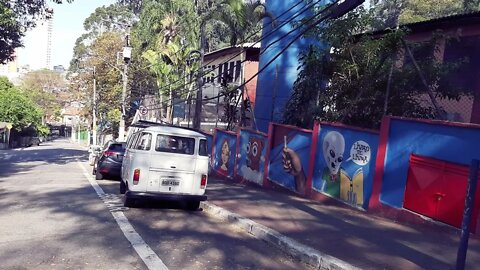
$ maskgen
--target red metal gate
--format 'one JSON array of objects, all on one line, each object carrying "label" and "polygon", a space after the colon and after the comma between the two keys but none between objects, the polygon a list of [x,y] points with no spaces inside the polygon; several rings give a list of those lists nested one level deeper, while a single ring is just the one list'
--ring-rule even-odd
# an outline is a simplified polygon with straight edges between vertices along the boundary
[{"label": "red metal gate", "polygon": [[[411,210],[434,219],[451,225],[460,228],[462,220],[469,172],[469,167],[426,157],[411,155],[410,159],[406,189],[404,199],[404,208]],[[480,201],[480,185],[477,185],[472,221],[470,225],[472,232],[475,232],[476,225]]]}]

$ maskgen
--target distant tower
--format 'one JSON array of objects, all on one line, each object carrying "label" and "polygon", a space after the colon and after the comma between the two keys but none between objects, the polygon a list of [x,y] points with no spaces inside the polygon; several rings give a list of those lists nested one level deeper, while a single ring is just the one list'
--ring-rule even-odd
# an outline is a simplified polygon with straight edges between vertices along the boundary
[{"label": "distant tower", "polygon": [[47,69],[51,69],[52,68],[51,61],[52,40],[53,21],[53,13],[51,18],[47,19],[47,40],[46,59],[46,67]]}]

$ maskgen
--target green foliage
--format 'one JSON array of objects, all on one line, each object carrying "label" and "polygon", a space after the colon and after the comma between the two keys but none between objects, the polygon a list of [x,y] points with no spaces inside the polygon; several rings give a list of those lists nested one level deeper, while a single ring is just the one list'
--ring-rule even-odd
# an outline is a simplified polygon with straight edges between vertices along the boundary
[{"label": "green foliage", "polygon": [[50,130],[48,126],[42,125],[40,125],[36,127],[37,133],[40,136],[46,136],[50,134]]},{"label": "green foliage", "polygon": [[86,115],[89,116],[93,105],[93,78],[94,80],[93,68],[95,67],[96,92],[97,110],[98,120],[106,125],[111,124],[108,115],[110,111],[121,109],[122,83],[122,78],[123,68],[119,64],[117,67],[117,52],[121,52],[123,48],[123,34],[118,32],[105,32],[95,38],[85,49],[87,53],[76,60],[81,68],[76,68],[75,76],[71,76],[71,91],[77,94],[77,98],[85,101],[86,105],[85,110]]},{"label": "green foliage", "polygon": [[228,30],[227,34],[230,38],[229,42],[231,46],[235,45],[239,42],[249,42],[258,40],[259,36],[253,34],[262,32],[260,23],[264,17],[269,17],[273,20],[275,19],[272,14],[266,12],[265,7],[260,1],[254,1],[248,2],[240,0],[223,0],[210,10],[202,20],[206,22],[213,20],[224,24]]},{"label": "green foliage", "polygon": [[21,40],[23,36],[23,32],[21,30],[22,27],[20,22],[17,20],[16,15],[13,10],[9,8],[5,1],[0,1],[0,27],[1,31],[0,42],[0,63],[5,63],[6,61],[13,60],[14,50],[22,45]]},{"label": "green foliage", "polygon": [[143,3],[143,7],[139,17],[140,21],[135,26],[132,33],[134,45],[134,48],[138,49],[143,52],[149,49],[154,49],[159,41],[169,29],[166,29],[164,20],[168,17],[175,19],[175,32],[182,38],[183,42],[191,46],[196,47],[199,40],[199,18],[195,10],[194,2],[189,0],[170,0],[161,2],[152,0],[148,0]]},{"label": "green foliage", "polygon": [[[292,97],[287,104],[284,117],[286,123],[310,128],[314,118],[327,121],[336,121],[351,125],[374,129],[378,128],[386,106],[386,114],[400,116],[423,118],[434,118],[438,116],[432,102],[427,95],[427,91],[405,50],[403,40],[406,34],[404,30],[393,31],[382,36],[356,35],[371,28],[372,17],[360,8],[345,17],[325,24],[323,28],[318,28],[310,35],[322,40],[332,47],[319,48],[311,47],[301,58],[299,75],[294,85]],[[459,68],[463,61],[448,63],[439,63],[434,57],[437,41],[446,37],[438,33],[428,42],[407,45],[415,56],[416,61],[429,86],[429,90],[433,91],[436,97],[457,100],[463,95],[471,95],[470,90],[455,88],[448,80],[448,74]],[[387,99],[387,87],[390,93]]]},{"label": "green foliage", "polygon": [[452,15],[462,13],[462,1],[458,0],[406,0],[404,9],[400,15],[399,20],[400,24],[404,24],[428,20],[430,19],[443,17]]},{"label": "green foliage", "polygon": [[114,110],[110,110],[107,114],[107,120],[112,123],[119,123],[121,119],[122,112],[118,109],[112,109]]},{"label": "green foliage", "polygon": [[401,25],[410,23],[414,23],[444,17],[465,13],[475,12],[480,10],[480,1],[476,0],[400,0],[378,1],[372,1],[374,5],[376,23],[372,26],[377,29],[383,29],[388,27],[393,28],[397,26],[397,24]]},{"label": "green foliage", "polygon": [[139,14],[142,10],[144,0],[117,0],[117,4],[118,3],[126,7],[132,12],[135,14]]},{"label": "green foliage", "polygon": [[19,131],[31,125],[40,125],[42,116],[42,112],[40,108],[34,104],[34,102],[26,96],[19,90],[12,85],[5,77],[0,77],[0,121],[3,121],[12,123],[16,130]]},{"label": "green foliage", "polygon": [[141,56],[148,64],[150,72],[155,76],[156,85],[159,90],[156,96],[159,96],[161,105],[161,117],[166,110],[166,116],[170,122],[173,118],[173,99],[179,97],[184,97],[186,94],[185,88],[189,88],[187,80],[188,76],[192,70],[193,66],[187,65],[189,53],[194,49],[197,48],[199,23],[199,18],[195,11],[195,6],[192,1],[180,0],[171,0],[160,3],[153,1],[147,1],[140,15],[140,21],[134,29],[134,48],[141,52]]},{"label": "green foliage", "polygon": [[116,4],[111,5],[98,7],[84,22],[84,29],[88,32],[90,36],[98,36],[105,32],[122,32],[126,30],[126,25],[130,25],[133,21],[134,15],[127,7]]},{"label": "green foliage", "polygon": [[327,66],[326,60],[321,57],[321,52],[316,48],[312,46],[307,53],[301,56],[299,60],[300,64],[300,72],[294,84],[294,90],[284,113],[284,119],[287,119],[287,123],[306,128],[311,128],[313,124],[313,115],[319,115],[318,106],[319,92],[324,88],[326,78],[317,75],[325,73],[323,68]]},{"label": "green foliage", "polygon": [[20,88],[26,96],[30,97],[39,107],[43,109],[44,115],[44,119],[47,121],[56,121],[58,118],[58,113],[63,105],[67,103],[71,97],[67,90],[67,85],[61,74],[53,71],[44,69],[30,72],[22,76],[22,83]]}]

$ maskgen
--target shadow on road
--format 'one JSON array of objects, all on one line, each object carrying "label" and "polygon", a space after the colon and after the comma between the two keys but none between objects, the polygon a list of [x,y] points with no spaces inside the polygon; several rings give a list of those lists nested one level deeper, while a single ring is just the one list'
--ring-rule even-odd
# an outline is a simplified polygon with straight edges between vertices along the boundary
[{"label": "shadow on road", "polygon": [[71,148],[59,148],[53,143],[45,143],[38,146],[20,149],[4,150],[0,151],[0,177],[5,177],[16,173],[29,171],[40,164],[55,164],[62,165],[79,160],[80,161],[88,161],[88,151]]}]

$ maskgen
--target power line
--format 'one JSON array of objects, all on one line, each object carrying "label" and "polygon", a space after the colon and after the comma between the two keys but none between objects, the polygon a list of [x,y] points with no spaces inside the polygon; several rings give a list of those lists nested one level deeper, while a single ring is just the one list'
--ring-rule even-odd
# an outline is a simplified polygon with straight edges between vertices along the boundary
[{"label": "power line", "polygon": [[[280,25],[276,26],[273,30],[266,34],[261,36],[260,40],[255,42],[251,45],[242,49],[248,49],[255,48],[255,45],[271,35],[285,25],[291,22],[296,18],[306,11],[313,7],[317,4],[323,0],[316,0],[310,4],[303,7],[293,15],[286,20]],[[173,85],[190,76],[191,75],[187,75],[157,90],[160,92],[163,90],[168,90],[169,86]],[[274,21],[279,18],[286,14],[293,9],[304,2],[300,1],[285,11],[277,17]],[[237,57],[242,54],[243,50],[241,51],[225,61],[225,62],[229,62]],[[257,34],[252,34],[239,43],[241,44],[245,42]],[[173,90],[177,90],[185,86],[189,85],[194,82],[190,82],[182,85]],[[215,58],[202,66],[205,67],[209,65],[215,61]],[[209,70],[203,73],[208,73],[216,70],[212,68]],[[216,79],[222,75],[220,74],[212,79]],[[199,69],[197,69],[191,73],[196,73]],[[278,41],[284,37],[282,37],[274,43]],[[262,52],[258,55],[260,55],[264,52]],[[241,63],[245,62],[246,60],[242,62]],[[269,47],[269,45],[265,50]]]},{"label": "power line", "polygon": [[[218,98],[232,92],[237,90],[244,86],[256,77],[262,72],[270,65],[281,55],[298,39],[311,29],[330,17],[331,18],[337,18],[347,13],[347,12],[361,4],[364,0],[352,0],[347,3],[345,1],[338,5],[336,4],[341,0],[338,0],[326,7],[312,18],[314,18],[335,6],[337,7],[337,9],[326,15],[318,19],[309,25],[294,38],[278,53],[263,67],[254,75],[248,80],[239,86],[230,91],[220,94],[215,97],[204,99],[202,101],[210,100],[214,98]],[[181,103],[176,102],[173,106]],[[183,103],[184,101],[180,102]]]},{"label": "power line", "polygon": [[[338,6],[336,4],[341,0],[338,0],[326,7],[312,18],[312,19],[330,9],[334,6],[337,6],[338,10],[335,10],[331,13],[323,16],[309,25],[298,35],[293,39],[278,53],[262,68],[254,75],[248,80],[239,86],[232,90],[207,99],[202,99],[202,102],[214,99],[214,98],[218,98],[227,94],[235,91],[239,89],[244,86],[256,77],[262,72],[290,47],[296,40],[302,36],[308,31],[314,27],[330,17],[333,18],[337,18],[343,15],[351,9],[351,6],[348,6],[348,4],[341,5],[346,2],[344,2]],[[361,0],[352,0],[349,4],[356,7],[363,1]],[[173,104],[174,105],[179,104],[183,102]]]},{"label": "power line", "polygon": [[[291,30],[272,42],[267,46],[259,53],[259,56],[266,52],[266,50],[292,33],[296,31],[306,24],[308,24],[308,21],[305,21],[295,27]],[[312,19],[318,16],[332,7],[337,3],[340,1],[338,0],[325,7],[311,18]],[[191,84],[187,84],[177,87],[171,91],[175,91],[181,89],[182,87],[190,85]],[[180,94],[187,94],[193,92],[194,93],[198,91],[199,90],[189,90],[191,91],[184,92],[180,92]],[[222,74],[218,74],[217,76],[213,77],[213,81],[214,80],[224,75]],[[152,106],[159,105],[163,107],[163,104],[157,103],[150,106]],[[249,60],[246,59],[240,62],[240,64],[242,64],[247,61]],[[241,54],[238,54],[228,60],[227,61],[227,62],[232,59]],[[167,102],[167,103],[171,101],[171,99],[168,99],[163,102]],[[313,6],[314,5],[320,1],[316,1],[316,2],[312,4]],[[293,17],[296,17],[301,14],[301,13],[300,13]],[[212,97],[211,99],[218,98],[216,97]],[[304,11],[305,13],[306,9],[302,11],[302,14]],[[165,106],[170,108],[170,105]]]}]

